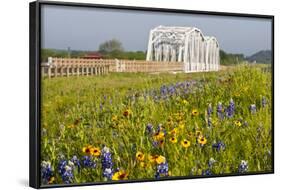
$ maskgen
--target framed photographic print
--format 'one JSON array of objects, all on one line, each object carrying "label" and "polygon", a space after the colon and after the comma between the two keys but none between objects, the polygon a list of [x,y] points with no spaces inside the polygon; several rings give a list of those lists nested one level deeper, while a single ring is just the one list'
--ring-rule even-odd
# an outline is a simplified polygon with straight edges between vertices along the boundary
[{"label": "framed photographic print", "polygon": [[45,1],[30,2],[30,187],[39,188],[151,181],[260,174],[274,173],[274,87],[274,17],[270,15],[260,15],[152,8]]}]

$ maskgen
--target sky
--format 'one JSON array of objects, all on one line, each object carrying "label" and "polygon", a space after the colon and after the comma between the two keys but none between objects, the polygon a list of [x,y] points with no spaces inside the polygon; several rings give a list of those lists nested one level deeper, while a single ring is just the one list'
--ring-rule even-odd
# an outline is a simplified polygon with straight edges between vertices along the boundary
[{"label": "sky", "polygon": [[59,6],[51,5],[45,5],[42,7],[41,26],[42,37],[41,40],[42,48],[65,49],[69,47],[73,50],[82,50],[93,51],[98,50],[99,45],[104,42],[111,39],[117,39],[122,42],[123,46],[126,51],[146,51],[147,47],[150,30],[160,25],[169,26],[179,26],[196,27],[200,29],[205,36],[213,36],[217,38],[221,49],[229,53],[242,53],[247,56],[251,55],[261,50],[271,50],[271,20],[267,19],[255,18],[220,16],[189,14],[139,11],[129,10],[104,9],[100,8]]}]

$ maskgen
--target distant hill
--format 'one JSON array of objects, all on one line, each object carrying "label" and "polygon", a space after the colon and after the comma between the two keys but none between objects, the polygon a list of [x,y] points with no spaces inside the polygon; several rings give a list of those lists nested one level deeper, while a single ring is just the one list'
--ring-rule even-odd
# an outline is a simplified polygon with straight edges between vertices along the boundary
[{"label": "distant hill", "polygon": [[247,60],[250,62],[265,63],[271,64],[272,62],[271,51],[269,50],[264,50],[260,51],[248,57],[246,57],[246,61]]}]

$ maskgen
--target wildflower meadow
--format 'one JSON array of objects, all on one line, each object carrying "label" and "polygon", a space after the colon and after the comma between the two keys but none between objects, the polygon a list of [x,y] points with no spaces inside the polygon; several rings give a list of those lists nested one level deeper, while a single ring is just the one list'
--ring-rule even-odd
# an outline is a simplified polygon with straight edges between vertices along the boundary
[{"label": "wildflower meadow", "polygon": [[263,65],[242,65],[230,66],[218,72],[192,73],[157,73],[110,73],[104,76],[65,77],[57,78],[42,78],[41,135],[41,181],[42,185],[53,184],[64,184],[128,180],[137,180],[158,179],[174,177],[206,176],[236,174],[272,171],[272,83],[271,72]]}]

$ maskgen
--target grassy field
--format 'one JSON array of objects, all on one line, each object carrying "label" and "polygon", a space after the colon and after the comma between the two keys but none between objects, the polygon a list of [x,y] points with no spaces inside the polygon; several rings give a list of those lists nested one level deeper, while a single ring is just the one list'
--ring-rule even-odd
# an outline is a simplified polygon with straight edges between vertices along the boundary
[{"label": "grassy field", "polygon": [[147,179],[174,176],[189,176],[255,172],[272,170],[271,149],[271,85],[271,73],[263,70],[261,66],[249,66],[243,65],[229,68],[219,72],[184,74],[170,74],[112,73],[106,76],[88,77],[55,78],[42,80],[42,131],[41,154],[42,162],[41,171],[43,184],[98,182],[112,180],[122,180]]}]

